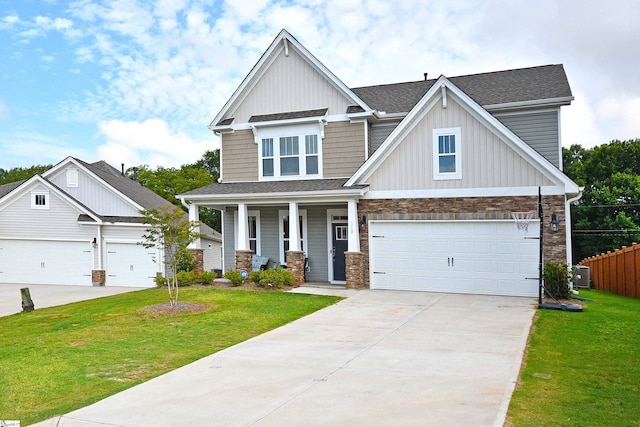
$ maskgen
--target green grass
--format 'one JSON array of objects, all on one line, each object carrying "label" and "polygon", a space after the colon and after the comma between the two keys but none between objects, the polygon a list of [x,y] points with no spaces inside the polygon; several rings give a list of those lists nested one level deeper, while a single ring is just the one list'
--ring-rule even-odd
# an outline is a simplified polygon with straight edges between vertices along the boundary
[{"label": "green grass", "polygon": [[26,425],[77,409],[179,367],[292,321],[336,302],[341,298],[277,292],[260,292],[236,290],[198,289],[180,289],[180,301],[206,303],[212,308],[206,312],[151,319],[140,311],[144,307],[169,301],[165,288],[140,291],[34,311],[0,318],[0,419],[16,419]]},{"label": "green grass", "polygon": [[513,395],[507,418],[507,426],[640,426],[640,300],[619,296],[607,292],[589,290],[580,292],[580,296],[594,300],[587,303],[582,313],[541,310],[536,314],[519,383]]}]

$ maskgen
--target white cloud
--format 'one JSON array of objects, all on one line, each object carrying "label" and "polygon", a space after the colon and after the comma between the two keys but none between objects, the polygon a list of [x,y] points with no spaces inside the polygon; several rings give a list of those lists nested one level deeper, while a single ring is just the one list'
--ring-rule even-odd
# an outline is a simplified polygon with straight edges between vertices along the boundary
[{"label": "white cloud", "polygon": [[68,156],[72,156],[87,160],[89,154],[87,150],[72,144],[66,141],[61,141],[44,134],[36,132],[16,132],[12,133],[0,133],[0,146],[2,146],[3,156],[1,168],[23,167],[38,164],[56,164],[64,158]]},{"label": "white cloud", "polygon": [[201,158],[205,151],[216,148],[216,142],[212,133],[209,138],[198,141],[183,133],[173,132],[169,129],[167,122],[159,119],[148,119],[142,122],[115,120],[102,121],[98,125],[99,134],[106,142],[97,148],[97,153],[100,158],[112,164],[125,163],[129,165],[147,164],[152,167],[163,166],[178,167],[183,164],[192,163]]}]

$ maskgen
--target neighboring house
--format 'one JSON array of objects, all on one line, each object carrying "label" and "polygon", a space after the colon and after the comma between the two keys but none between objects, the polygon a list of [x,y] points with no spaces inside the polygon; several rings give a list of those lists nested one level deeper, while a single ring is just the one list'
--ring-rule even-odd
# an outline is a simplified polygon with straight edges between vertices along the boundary
[{"label": "neighboring house", "polygon": [[[147,249],[139,243],[148,226],[142,222],[140,210],[163,207],[172,204],[104,162],[88,163],[69,157],[41,175],[36,175],[25,181],[0,186],[0,283],[37,284],[130,286],[153,287],[155,275],[165,273],[161,255],[157,249]],[[203,239],[204,269],[220,269],[221,235],[203,225],[200,231],[208,236]]]},{"label": "neighboring house", "polygon": [[[190,205],[190,218],[195,219],[200,205],[223,211],[223,269],[250,269],[252,252],[286,265],[299,282],[332,282],[357,287],[529,296],[537,295],[539,241],[538,194],[540,188],[544,210],[544,259],[566,262],[570,257],[569,203],[580,196],[580,188],[561,172],[560,108],[574,100],[562,65],[552,65],[447,78],[427,79],[411,82],[350,89],[286,31],[282,30],[209,126],[221,139],[221,182],[177,196]],[[535,213],[526,236],[516,231],[511,212],[526,211]],[[551,217],[557,220],[557,231],[550,230]]]}]

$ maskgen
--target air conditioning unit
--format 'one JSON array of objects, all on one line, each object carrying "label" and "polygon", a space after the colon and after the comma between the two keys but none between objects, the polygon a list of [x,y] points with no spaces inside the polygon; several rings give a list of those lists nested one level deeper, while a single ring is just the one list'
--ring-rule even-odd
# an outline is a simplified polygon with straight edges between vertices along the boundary
[{"label": "air conditioning unit", "polygon": [[574,287],[579,288],[591,288],[590,273],[590,268],[587,266],[576,266],[574,273]]}]

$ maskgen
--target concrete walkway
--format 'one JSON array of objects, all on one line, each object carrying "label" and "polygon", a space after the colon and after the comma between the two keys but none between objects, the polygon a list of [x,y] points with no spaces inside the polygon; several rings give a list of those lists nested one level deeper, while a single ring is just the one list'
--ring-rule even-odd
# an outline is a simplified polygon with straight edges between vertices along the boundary
[{"label": "concrete walkway", "polygon": [[349,294],[346,300],[292,323],[239,344],[89,406],[38,424],[42,427],[113,426],[141,427],[176,426],[501,426],[515,385],[534,310],[534,299],[521,298],[387,291],[328,290],[302,287],[295,292]]},{"label": "concrete walkway", "polygon": [[144,289],[145,288],[127,287],[103,287],[81,286],[47,285],[34,285],[0,284],[0,317],[22,312],[21,288],[28,288],[36,310],[40,308],[62,305],[74,302],[86,300]]}]

